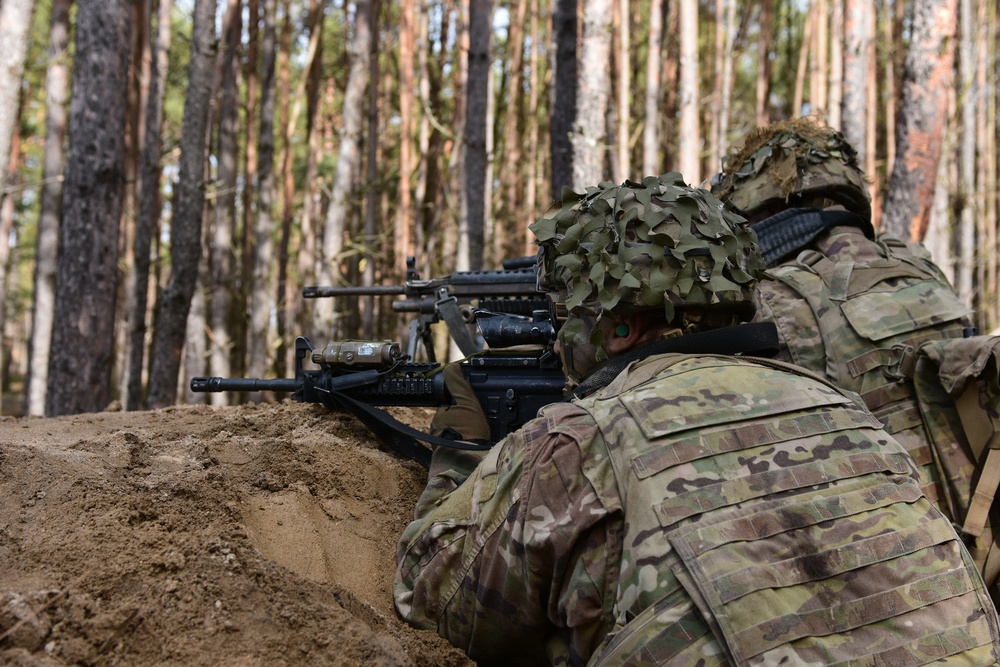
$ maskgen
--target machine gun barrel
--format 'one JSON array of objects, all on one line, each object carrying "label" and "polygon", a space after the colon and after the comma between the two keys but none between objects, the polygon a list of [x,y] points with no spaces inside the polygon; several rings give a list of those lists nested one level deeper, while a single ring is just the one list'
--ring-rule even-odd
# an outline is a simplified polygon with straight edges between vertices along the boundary
[{"label": "machine gun barrel", "polygon": [[191,391],[196,392],[221,392],[234,391],[253,392],[260,391],[293,392],[297,390],[299,382],[294,378],[261,379],[253,378],[195,377],[191,381]]}]

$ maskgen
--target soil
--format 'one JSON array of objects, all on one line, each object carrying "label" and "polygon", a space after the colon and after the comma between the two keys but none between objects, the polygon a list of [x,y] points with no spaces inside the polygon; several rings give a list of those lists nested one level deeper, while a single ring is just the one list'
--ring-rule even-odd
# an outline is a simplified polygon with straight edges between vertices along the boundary
[{"label": "soil", "polygon": [[[409,520],[426,478],[424,469],[380,448],[373,436],[351,416],[328,412],[320,406],[288,402],[226,407],[188,406],[145,412],[114,411],[57,418],[0,418],[0,665],[348,665],[460,667],[474,664],[434,633],[415,630],[396,617],[391,596],[396,541]],[[428,411],[393,409],[393,415],[420,427],[428,424]]]}]

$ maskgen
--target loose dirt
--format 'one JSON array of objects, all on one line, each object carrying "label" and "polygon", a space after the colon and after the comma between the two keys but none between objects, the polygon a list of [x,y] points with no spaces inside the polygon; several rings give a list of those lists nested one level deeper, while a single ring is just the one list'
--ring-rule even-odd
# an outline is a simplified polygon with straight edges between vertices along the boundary
[{"label": "loose dirt", "polygon": [[[373,436],[351,416],[289,402],[219,408],[189,406],[146,412],[108,412],[51,419],[0,419],[0,665],[358,665],[459,667],[475,664],[432,632],[417,631],[399,620],[393,608],[391,591],[396,541],[407,523],[426,478],[423,468],[380,449]],[[415,425],[426,426],[430,413],[399,409],[393,414]]]}]

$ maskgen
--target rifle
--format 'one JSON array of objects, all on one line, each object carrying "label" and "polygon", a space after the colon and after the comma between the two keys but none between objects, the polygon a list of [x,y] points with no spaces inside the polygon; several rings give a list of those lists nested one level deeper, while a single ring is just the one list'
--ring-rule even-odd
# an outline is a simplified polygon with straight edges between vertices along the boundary
[{"label": "rifle", "polygon": [[345,287],[309,286],[302,289],[303,298],[324,298],[346,296],[400,295],[404,297],[391,303],[393,311],[401,313],[414,313],[418,316],[410,322],[407,355],[412,361],[418,357],[418,345],[422,345],[429,360],[435,361],[431,326],[441,321],[445,323],[452,339],[466,358],[483,350],[483,341],[473,334],[473,310],[477,308],[485,311],[531,317],[535,311],[548,311],[548,298],[537,290],[536,257],[525,257],[503,260],[503,270],[457,272],[442,278],[422,280],[416,268],[415,256],[407,258],[407,277],[404,285],[382,285],[362,287]]},{"label": "rifle", "polygon": [[[441,438],[417,431],[399,422],[376,406],[450,406],[452,401],[442,374],[443,365],[436,362],[412,362],[408,355],[402,355],[397,342],[352,340],[333,342],[318,351],[305,336],[297,337],[295,345],[295,377],[274,379],[199,377],[191,379],[190,386],[193,392],[260,391],[290,392],[293,400],[311,403],[321,403],[329,409],[345,409],[355,414],[388,446],[428,467],[431,452],[417,441],[463,449],[486,449],[534,417],[540,408],[562,399],[565,382],[559,359],[550,348],[556,334],[546,311],[537,311],[531,316],[475,310],[471,315],[488,348],[463,360],[460,367],[482,406],[490,427],[492,443],[475,444]],[[318,365],[316,369],[304,368],[307,359]]]}]

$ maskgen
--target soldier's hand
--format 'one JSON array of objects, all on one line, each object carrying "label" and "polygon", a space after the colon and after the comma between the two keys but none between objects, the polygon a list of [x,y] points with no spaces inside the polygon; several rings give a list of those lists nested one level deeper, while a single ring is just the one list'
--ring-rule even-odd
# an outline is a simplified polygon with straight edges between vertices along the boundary
[{"label": "soldier's hand", "polygon": [[466,379],[459,364],[453,363],[446,366],[443,371],[446,386],[455,404],[439,408],[431,422],[431,434],[462,440],[490,440],[490,429],[487,419],[471,385]]}]

